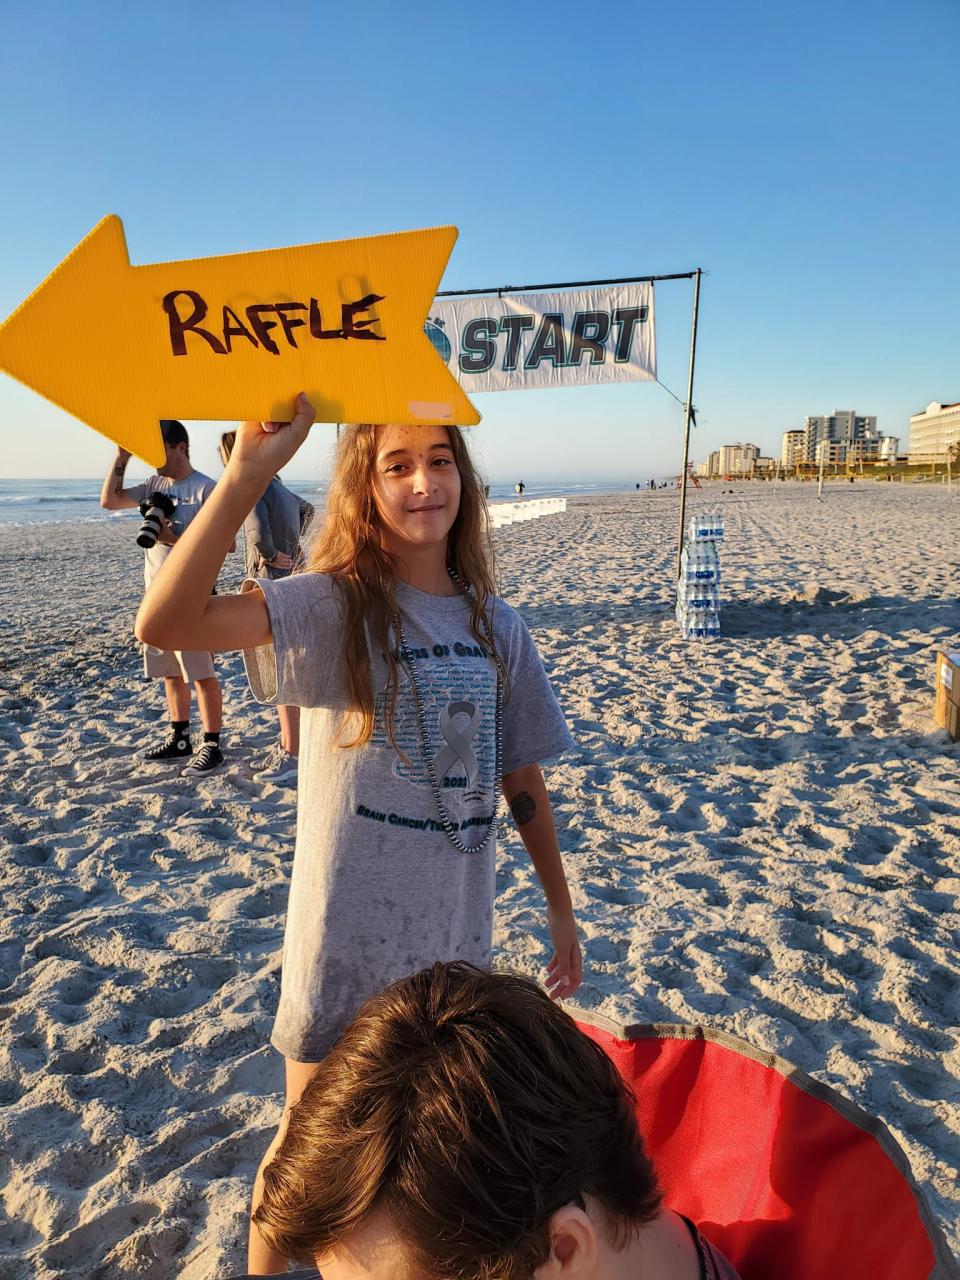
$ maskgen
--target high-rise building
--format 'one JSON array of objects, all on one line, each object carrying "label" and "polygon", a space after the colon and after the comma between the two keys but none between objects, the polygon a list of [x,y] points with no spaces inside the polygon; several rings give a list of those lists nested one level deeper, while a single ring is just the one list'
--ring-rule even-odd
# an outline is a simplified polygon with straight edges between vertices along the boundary
[{"label": "high-rise building", "polygon": [[719,451],[718,466],[718,474],[722,476],[729,475],[749,475],[753,472],[756,459],[760,456],[759,445],[738,443],[733,445],[722,446]]},{"label": "high-rise building", "polygon": [[848,454],[848,447],[845,443],[828,439],[822,439],[816,444],[814,461],[818,464],[822,462],[826,465],[833,465],[846,462]]},{"label": "high-rise building", "polygon": [[852,410],[835,409],[832,415],[812,416],[805,419],[803,430],[803,462],[818,462],[818,447],[823,441],[841,445],[845,456],[846,448],[857,441],[875,441],[879,439],[876,426],[876,416],[859,416]]},{"label": "high-rise building", "polygon": [[931,402],[923,412],[910,416],[908,452],[910,463],[946,462],[948,449],[960,441],[960,403],[946,404]]},{"label": "high-rise building", "polygon": [[783,433],[780,460],[783,467],[788,470],[792,470],[798,461],[804,461],[804,430],[790,430]]}]

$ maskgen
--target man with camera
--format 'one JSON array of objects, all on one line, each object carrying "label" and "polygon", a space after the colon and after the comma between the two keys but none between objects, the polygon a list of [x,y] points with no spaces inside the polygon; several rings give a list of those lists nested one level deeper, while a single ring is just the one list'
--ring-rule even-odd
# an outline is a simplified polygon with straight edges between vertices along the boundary
[{"label": "man with camera", "polygon": [[[144,518],[136,539],[145,552],[145,584],[148,588],[172,546],[212,492],[216,481],[192,468],[189,456],[189,438],[181,422],[166,419],[160,423],[166,457],[164,465],[140,484],[124,488],[124,475],[131,454],[120,448],[104,483],[100,499],[103,509],[118,510],[139,507]],[[144,671],[149,678],[163,678],[172,731],[166,740],[142,753],[147,761],[175,761],[194,756],[182,772],[186,776],[203,775],[217,770],[224,762],[219,740],[222,721],[222,696],[210,652],[166,651],[144,645]],[[195,757],[189,733],[190,685],[194,684],[204,732],[203,743]]]}]

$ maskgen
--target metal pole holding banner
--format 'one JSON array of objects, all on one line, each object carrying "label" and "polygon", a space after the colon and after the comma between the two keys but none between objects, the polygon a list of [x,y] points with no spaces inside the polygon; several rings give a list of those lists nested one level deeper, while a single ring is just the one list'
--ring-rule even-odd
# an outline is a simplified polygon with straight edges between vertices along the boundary
[{"label": "metal pole holding banner", "polygon": [[699,269],[695,272],[691,272],[606,279],[558,282],[543,284],[516,286],[509,285],[479,289],[437,291],[435,297],[460,297],[491,294],[541,292],[572,288],[594,287],[608,285],[656,282],[687,279],[699,274]]},{"label": "metal pole holding banner", "polygon": [[676,570],[676,577],[679,581],[681,570],[681,560],[684,538],[690,426],[693,416],[693,405],[692,401],[698,316],[699,293],[702,270],[698,267],[694,273],[694,295],[690,355],[685,418],[686,416],[681,479],[680,510]]}]

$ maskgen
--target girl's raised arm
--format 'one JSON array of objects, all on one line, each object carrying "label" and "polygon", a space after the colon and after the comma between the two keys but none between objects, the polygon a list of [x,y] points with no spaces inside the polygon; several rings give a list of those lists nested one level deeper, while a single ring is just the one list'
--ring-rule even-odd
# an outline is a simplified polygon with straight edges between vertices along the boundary
[{"label": "girl's raised arm", "polygon": [[251,648],[269,643],[272,638],[269,617],[261,591],[226,597],[212,595],[220,569],[238,530],[272,478],[292,457],[303,442],[315,417],[313,407],[302,392],[298,397],[292,422],[247,422],[240,426],[229,464],[213,492],[172,549],[143,599],[135,625],[137,639],[161,649],[215,651]]}]

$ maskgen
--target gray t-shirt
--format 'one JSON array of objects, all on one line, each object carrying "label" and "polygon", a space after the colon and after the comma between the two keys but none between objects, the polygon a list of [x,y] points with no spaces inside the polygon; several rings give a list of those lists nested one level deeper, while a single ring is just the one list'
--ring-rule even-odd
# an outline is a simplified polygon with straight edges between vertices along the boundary
[{"label": "gray t-shirt", "polygon": [[[180,536],[215,488],[215,481],[202,473],[194,470],[189,476],[179,481],[155,474],[148,476],[145,480],[131,488],[131,495],[138,503],[159,490],[177,499],[177,505],[170,523],[174,533]],[[154,546],[145,550],[145,584],[148,588],[172,548],[158,542]]]},{"label": "gray t-shirt", "polygon": [[[343,750],[336,741],[346,700],[340,598],[329,576],[305,572],[279,581],[260,580],[270,617],[274,644],[243,652],[250,686],[258,701],[302,706],[297,837],[285,935],[281,995],[272,1043],[286,1057],[309,1063],[323,1058],[363,1001],[393,981],[438,960],[464,959],[484,967],[490,963],[495,882],[495,841],[473,855],[455,850],[441,826],[419,736],[412,685],[401,664],[394,733],[405,760],[390,746],[384,724],[387,660],[367,641],[376,713],[373,739],[363,747]],[[437,597],[401,584],[397,593],[407,647],[413,651],[432,757],[445,809],[466,846],[477,844],[486,832],[500,793],[495,775],[496,671],[469,629],[469,603],[462,597]],[[498,598],[489,607],[498,651],[510,675],[503,710],[503,773],[547,760],[570,748],[572,740],[531,638],[518,613]]]}]

